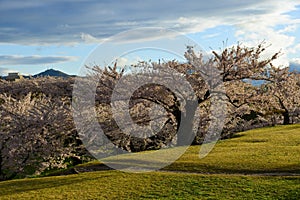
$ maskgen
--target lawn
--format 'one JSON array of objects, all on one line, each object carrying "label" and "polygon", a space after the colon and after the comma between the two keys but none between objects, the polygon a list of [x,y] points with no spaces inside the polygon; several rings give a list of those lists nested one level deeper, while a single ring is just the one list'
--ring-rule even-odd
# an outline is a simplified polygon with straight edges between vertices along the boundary
[{"label": "lawn", "polygon": [[296,173],[300,175],[300,125],[281,126],[264,128],[247,131],[237,134],[235,138],[219,141],[211,152],[204,159],[199,159],[199,154],[200,146],[191,146],[182,157],[164,169],[171,170],[177,170],[197,172],[230,173],[270,173],[274,172],[279,173]]},{"label": "lawn", "polygon": [[[236,173],[249,174],[272,173],[295,173],[300,175],[300,124],[295,125],[270,127],[252,130],[236,134],[235,137],[227,140],[218,141],[213,150],[205,157],[201,159],[199,157],[200,145],[189,147],[183,155],[175,162],[170,165],[165,167],[164,170],[206,173]],[[154,166],[158,165],[165,161],[167,162],[169,156],[185,150],[185,147],[175,147],[177,148],[165,149],[163,153],[154,151],[150,151],[141,153],[111,157],[102,160],[107,163],[111,163],[123,166],[135,164],[135,165],[147,168],[147,165]],[[150,159],[152,159],[151,163],[146,162]]]},{"label": "lawn", "polygon": [[[167,171],[162,171],[145,173],[127,173],[114,170],[74,174],[75,175],[32,178],[0,182],[0,199],[262,199],[300,199],[300,125],[291,125],[257,129],[237,134],[235,138],[218,142],[212,152],[205,158],[199,160],[199,146],[189,147],[185,154],[172,164],[162,169]],[[284,173],[291,174],[299,174],[295,176],[265,176],[264,172],[278,174]],[[125,157],[122,161],[125,165],[129,159]],[[115,158],[109,158],[110,162],[116,162]],[[172,152],[177,148],[165,150]],[[88,165],[99,165],[95,162]]]},{"label": "lawn", "polygon": [[299,199],[300,195],[300,177],[271,177],[224,175],[207,175],[187,174],[167,172],[135,173],[129,173],[114,171],[104,171],[102,172],[92,172],[66,176],[38,178],[8,181],[0,183],[0,198],[3,199],[139,199],[143,198],[152,199],[246,199]]}]

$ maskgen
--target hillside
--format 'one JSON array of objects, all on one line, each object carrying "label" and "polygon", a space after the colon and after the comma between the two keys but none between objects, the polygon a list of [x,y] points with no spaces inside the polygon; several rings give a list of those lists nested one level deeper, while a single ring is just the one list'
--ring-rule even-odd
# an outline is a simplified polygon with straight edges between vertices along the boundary
[{"label": "hillside", "polygon": [[50,69],[49,69],[45,71],[37,74],[32,77],[42,77],[47,76],[58,77],[62,77],[66,78],[71,76],[67,74],[58,70]]},{"label": "hillside", "polygon": [[[70,75],[58,70],[50,69],[48,69],[44,71],[37,74],[31,76],[19,74],[20,73],[12,73],[10,76],[10,72],[7,76],[0,76],[0,79],[9,80],[13,80],[25,78],[26,79],[42,77],[55,77],[64,78],[75,77],[75,75]],[[16,74],[18,75],[13,75]]]},{"label": "hillside", "polygon": [[[258,129],[240,133],[234,139],[219,141],[212,152],[203,159],[199,159],[199,146],[191,146],[180,159],[160,172],[140,173],[128,173],[109,170],[97,172],[83,173],[65,176],[59,176],[6,181],[0,183],[0,199],[94,199],[143,199],[147,198],[154,199],[160,198],[167,199],[248,199],[300,199],[300,164],[299,160],[300,150],[300,125],[289,125]],[[122,159],[122,164],[127,163],[126,159]],[[112,162],[116,162],[115,158],[110,158]],[[100,165],[97,162],[90,165]]]}]

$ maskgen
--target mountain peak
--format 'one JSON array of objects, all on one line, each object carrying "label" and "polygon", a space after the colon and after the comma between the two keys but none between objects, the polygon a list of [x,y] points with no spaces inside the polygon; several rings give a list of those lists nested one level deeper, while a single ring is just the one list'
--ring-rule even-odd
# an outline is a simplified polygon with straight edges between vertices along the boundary
[{"label": "mountain peak", "polygon": [[62,77],[67,77],[71,76],[67,74],[58,70],[50,69],[49,69],[45,71],[35,75],[32,77],[42,77],[47,76]]}]

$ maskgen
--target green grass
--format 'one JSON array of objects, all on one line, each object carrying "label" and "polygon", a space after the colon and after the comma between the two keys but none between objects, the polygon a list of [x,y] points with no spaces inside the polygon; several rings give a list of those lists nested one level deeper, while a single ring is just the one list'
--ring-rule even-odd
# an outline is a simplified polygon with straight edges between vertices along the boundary
[{"label": "green grass", "polygon": [[[163,170],[173,170],[173,172],[128,173],[116,171],[107,171],[83,173],[73,175],[38,178],[32,178],[0,182],[0,199],[300,199],[300,124],[259,129],[249,131],[237,134],[235,138],[218,142],[212,152],[205,158],[199,160],[199,146],[189,147],[183,156]],[[292,173],[299,174],[298,176],[255,176],[231,174],[225,173],[265,173],[263,172],[284,173]],[[133,158],[144,159],[146,154],[151,155],[152,152],[144,152],[139,154],[123,157],[121,163],[125,165]],[[212,174],[182,173],[176,171],[211,173],[224,173],[222,174]],[[80,166],[86,167],[100,164],[97,161]],[[171,154],[178,148],[164,150]],[[116,158],[110,158],[106,161],[116,162]]]},{"label": "green grass", "polygon": [[[296,173],[300,175],[300,124],[295,125],[271,127],[252,130],[240,133],[235,135],[235,138],[219,141],[208,155],[200,160],[199,153],[201,146],[190,146],[186,151],[177,161],[164,168],[164,170],[183,171],[205,173],[241,173],[245,174],[262,173]],[[128,155],[124,155],[102,159],[107,163],[114,163],[123,166],[130,166],[132,163],[139,166],[147,168],[148,160],[151,159],[151,166],[158,166],[165,161],[168,161],[169,156],[184,151],[186,147],[177,147],[175,148],[167,149],[162,152],[154,151],[150,151]]]},{"label": "green grass", "polygon": [[174,170],[200,172],[231,173],[262,173],[266,172],[287,173],[298,173],[300,176],[300,125],[281,126],[264,128],[240,133],[235,136],[237,137],[227,140],[219,141],[211,152],[204,159],[199,159],[200,146],[193,146],[189,148],[183,156],[171,165],[165,168],[168,170]]},{"label": "green grass", "polygon": [[261,177],[218,175],[203,175],[174,173],[170,172],[134,173],[128,173],[113,171],[98,172],[84,173],[77,175],[62,176],[8,181],[0,183],[0,198],[3,199],[139,199],[143,198],[152,199],[298,199],[300,195],[300,179],[295,177]]}]

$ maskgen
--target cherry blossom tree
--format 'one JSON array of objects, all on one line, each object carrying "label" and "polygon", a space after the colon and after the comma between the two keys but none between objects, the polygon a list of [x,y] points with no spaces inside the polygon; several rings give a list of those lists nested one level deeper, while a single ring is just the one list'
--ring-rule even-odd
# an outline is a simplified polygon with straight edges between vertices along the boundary
[{"label": "cherry blossom tree", "polygon": [[0,95],[0,112],[1,116],[0,137],[0,179],[10,179],[16,177],[20,177],[32,174],[38,174],[47,169],[60,168],[64,168],[68,166],[67,158],[71,161],[83,159],[79,156],[87,155],[78,137],[72,118],[70,110],[70,101],[66,97],[61,99],[48,97],[43,94],[36,96],[29,92],[27,95],[19,99],[15,99],[9,95],[3,94]]},{"label": "cherry blossom tree", "polygon": [[[190,48],[185,54],[188,63],[180,63],[174,60],[164,63],[154,63],[141,62],[134,66],[130,73],[127,73],[115,63],[114,67],[104,67],[96,66],[90,67],[92,73],[89,78],[96,80],[98,84],[96,102],[100,105],[107,105],[108,109],[111,104],[125,100],[121,98],[115,99],[111,103],[111,97],[117,84],[123,83],[125,86],[123,91],[119,91],[125,95],[130,91],[125,88],[133,88],[135,83],[141,80],[151,79],[152,83],[158,83],[162,79],[170,81],[164,83],[171,83],[177,92],[161,84],[147,84],[137,89],[130,98],[130,108],[132,109],[139,103],[151,105],[156,104],[163,108],[165,114],[161,116],[168,119],[161,127],[170,127],[174,127],[173,131],[177,132],[177,145],[184,145],[189,143],[196,136],[192,133],[193,123],[195,120],[194,116],[200,112],[204,113],[203,108],[207,110],[206,114],[209,114],[209,108],[212,100],[215,101],[216,97],[229,104],[236,110],[238,107],[241,111],[252,102],[254,102],[258,92],[256,88],[248,85],[244,91],[239,90],[242,94],[237,94],[235,89],[246,84],[245,80],[262,80],[269,81],[270,78],[267,73],[267,69],[271,66],[271,62],[277,58],[279,53],[274,54],[271,58],[263,59],[260,56],[265,49],[264,45],[260,43],[257,47],[251,48],[239,45],[235,47],[223,49],[220,53],[213,51],[213,57],[206,59],[203,54],[197,54]],[[189,99],[189,93],[183,92],[181,84],[178,84],[178,78],[177,74],[181,74],[184,79],[188,81],[195,93],[195,99]],[[149,113],[144,112],[143,117],[130,116],[136,123],[145,124],[149,123]],[[234,88],[230,93],[219,89],[222,84],[229,85]],[[114,132],[113,129],[118,129],[114,120],[108,120],[114,123],[108,132]],[[173,136],[166,141],[159,140],[161,143],[168,144],[176,135],[168,133]],[[207,127],[207,123],[211,123],[211,119],[205,119],[200,122],[204,123],[202,127]],[[135,139],[127,134],[129,143]],[[148,137],[152,141],[156,139],[157,137]],[[122,82],[123,79],[128,80],[127,82]],[[201,107],[202,111],[196,110]],[[132,73],[137,70],[139,73]],[[114,116],[110,115],[109,118]]]},{"label": "cherry blossom tree", "polygon": [[299,109],[300,105],[300,94],[299,79],[299,75],[294,72],[290,72],[288,67],[284,68],[279,68],[272,66],[268,72],[270,81],[262,85],[261,86],[262,95],[261,98],[262,101],[267,114],[271,115],[273,120],[275,120],[277,115],[281,115],[283,119],[283,124],[288,124],[292,123],[291,118],[293,116],[298,116]]}]

